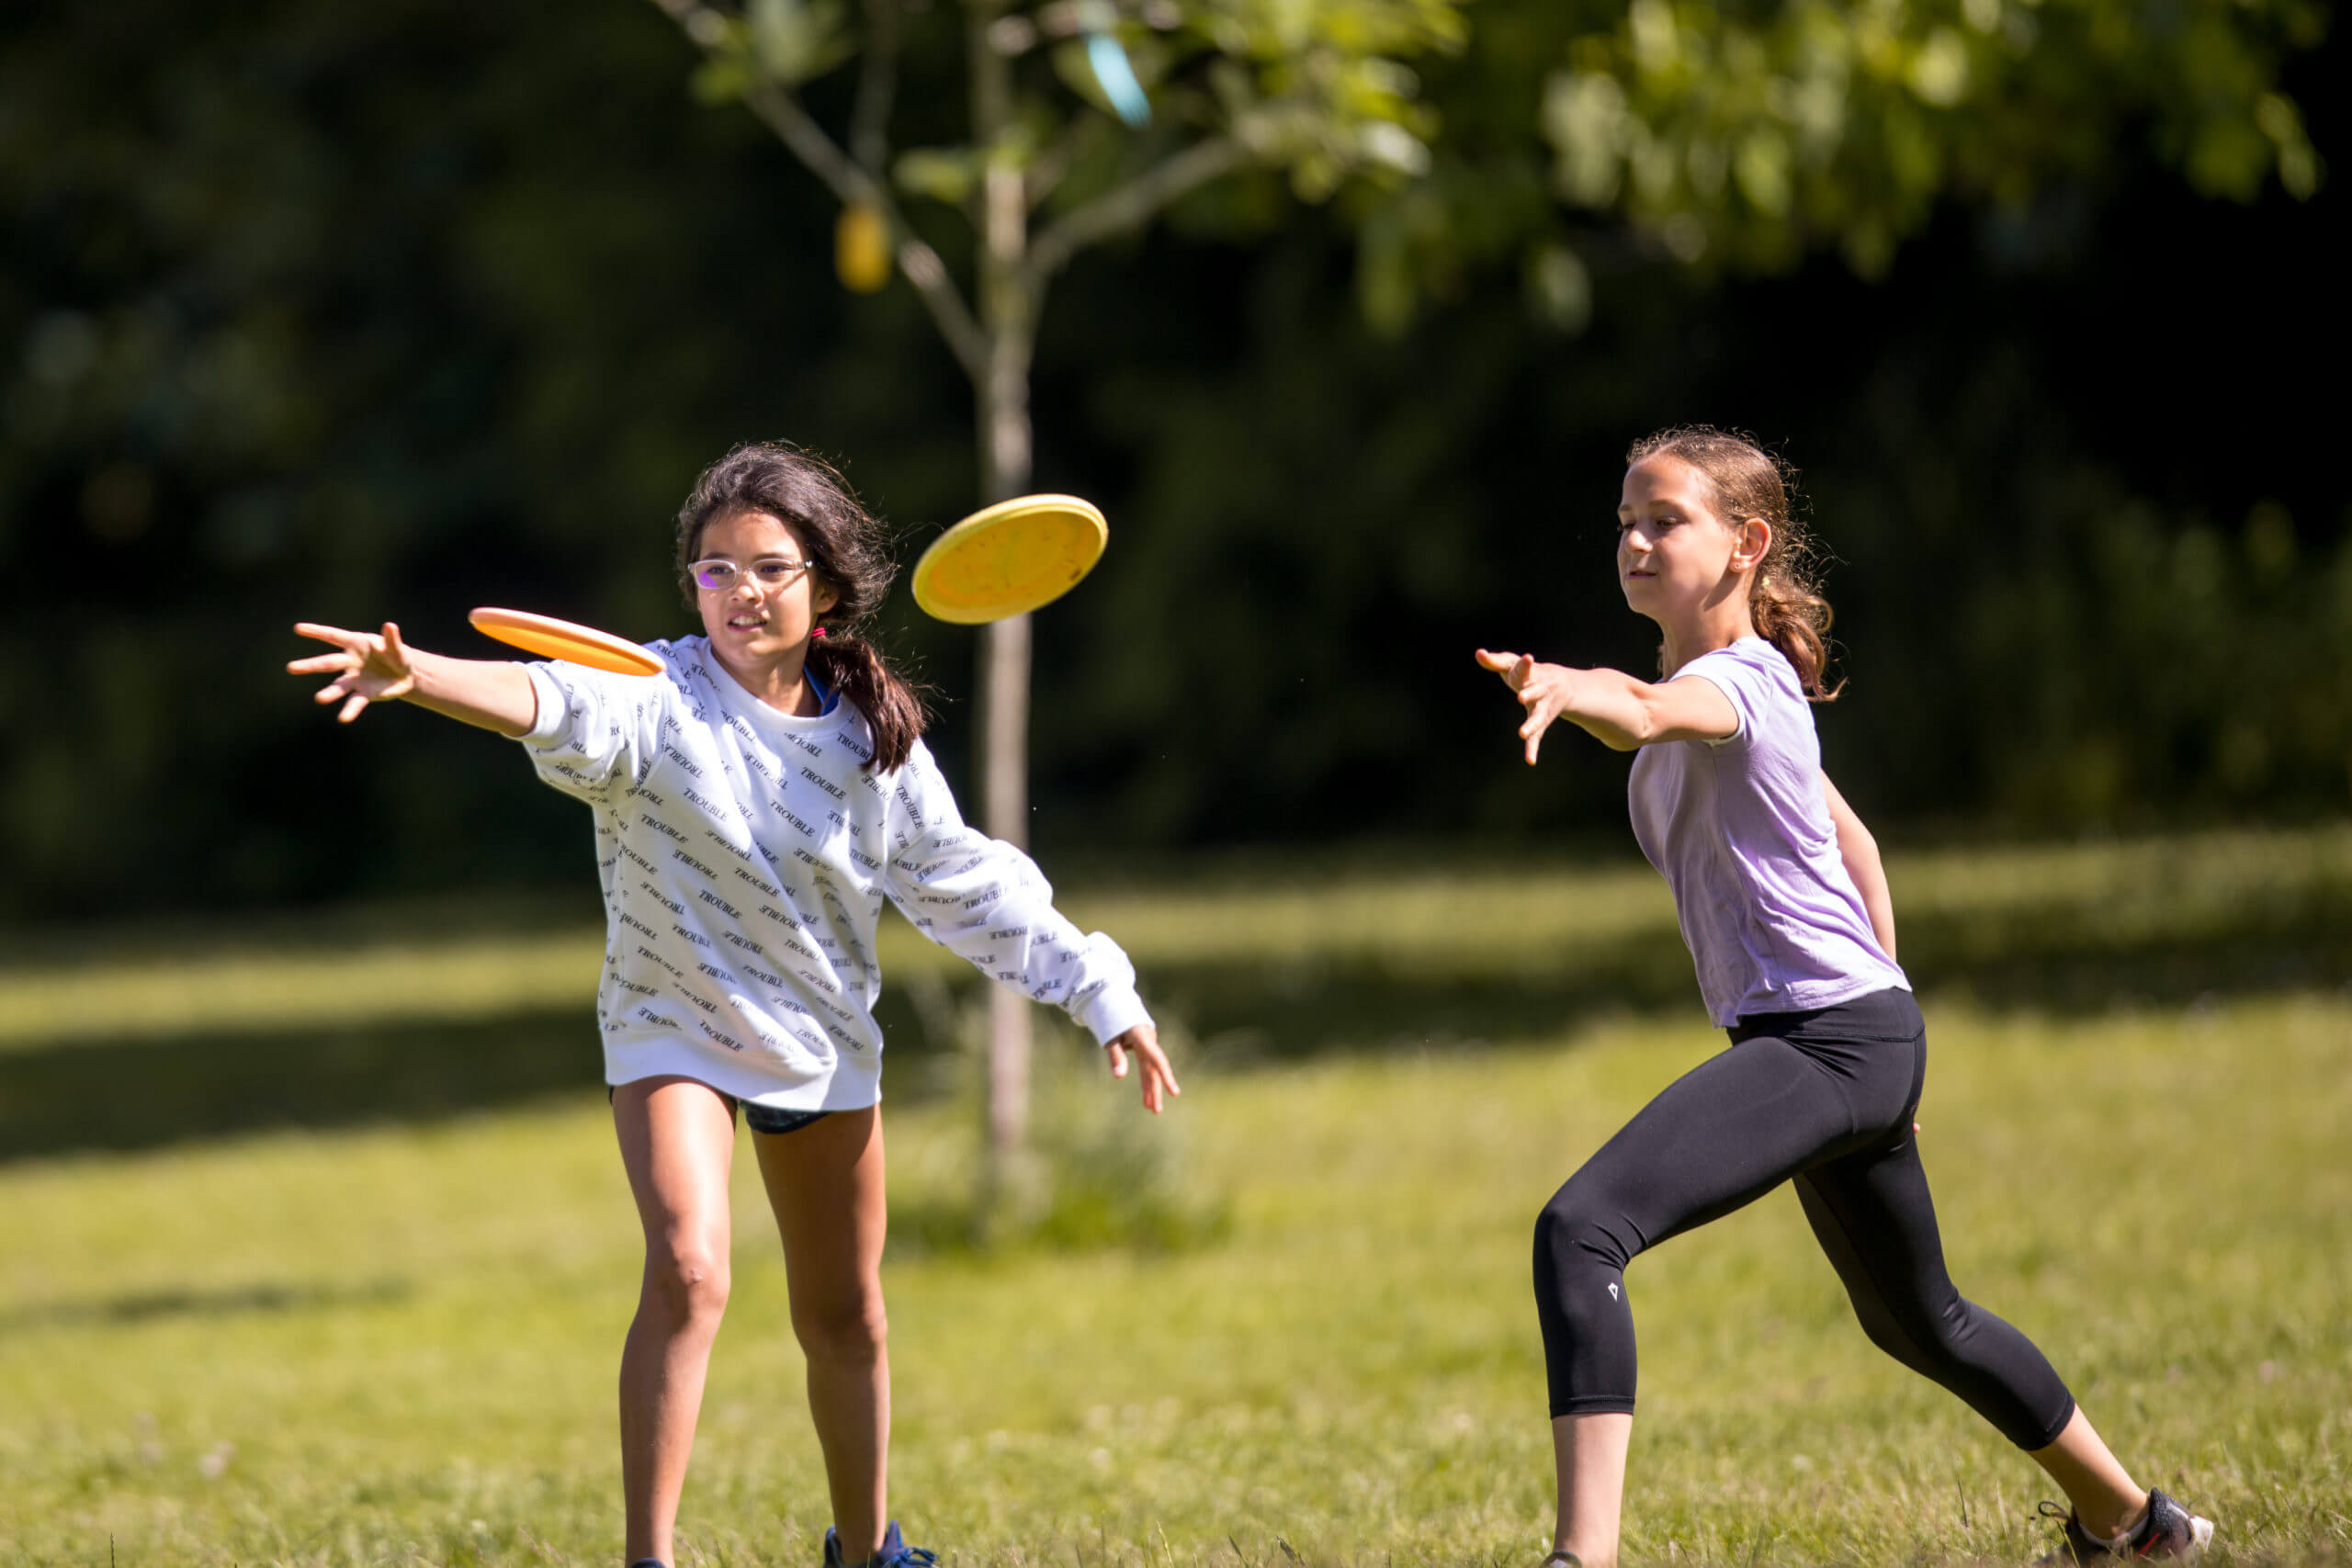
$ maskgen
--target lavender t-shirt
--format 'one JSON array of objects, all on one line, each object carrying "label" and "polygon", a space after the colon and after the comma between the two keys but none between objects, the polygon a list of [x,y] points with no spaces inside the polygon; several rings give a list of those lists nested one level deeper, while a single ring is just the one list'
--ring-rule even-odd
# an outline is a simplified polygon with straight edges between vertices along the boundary
[{"label": "lavender t-shirt", "polygon": [[1687,662],[1673,679],[1704,678],[1724,692],[1737,716],[1738,730],[1726,740],[1663,742],[1643,748],[1633,767],[1629,789],[1633,827],[1645,855],[1668,880],[1705,1003],[1714,1022],[1728,1027],[1743,1015],[1821,1009],[1890,987],[1909,988],[1907,978],[1877,942],[1860,895],[1842,861],[1826,805],[1815,721],[1792,666],[1770,640],[1750,637]]}]

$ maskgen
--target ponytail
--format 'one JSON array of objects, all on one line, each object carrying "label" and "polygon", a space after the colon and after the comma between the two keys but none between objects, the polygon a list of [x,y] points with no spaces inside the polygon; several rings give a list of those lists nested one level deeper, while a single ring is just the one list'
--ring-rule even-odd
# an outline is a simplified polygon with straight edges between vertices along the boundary
[{"label": "ponytail", "polygon": [[808,647],[807,664],[820,682],[855,706],[867,721],[875,750],[866,765],[868,772],[888,773],[903,765],[924,730],[926,716],[920,692],[890,668],[877,646],[854,633],[820,626]]},{"label": "ponytail", "polygon": [[1845,686],[1842,678],[1835,686],[1824,687],[1824,673],[1828,657],[1828,634],[1834,615],[1827,600],[1813,585],[1782,573],[1769,575],[1760,566],[1750,590],[1750,610],[1759,634],[1773,643],[1792,664],[1809,700],[1834,701]]},{"label": "ponytail", "polygon": [[855,629],[880,606],[897,570],[887,556],[880,524],[862,508],[843,476],[820,459],[783,443],[754,443],[739,447],[703,472],[679,513],[675,544],[680,585],[690,605],[695,593],[688,570],[708,525],[728,517],[754,513],[773,516],[791,529],[807,553],[815,578],[837,595],[808,643],[808,669],[865,716],[875,749],[865,766],[868,772],[889,772],[904,765],[928,722],[921,690],[893,671],[878,648]]},{"label": "ponytail", "polygon": [[1626,454],[1628,467],[1659,454],[1672,457],[1700,471],[1713,488],[1721,517],[1731,525],[1751,517],[1768,524],[1771,541],[1749,582],[1749,609],[1759,635],[1773,643],[1793,668],[1808,701],[1835,701],[1846,682],[1825,685],[1833,610],[1816,584],[1817,547],[1792,502],[1795,470],[1747,437],[1701,424],[1666,429],[1635,442]]}]

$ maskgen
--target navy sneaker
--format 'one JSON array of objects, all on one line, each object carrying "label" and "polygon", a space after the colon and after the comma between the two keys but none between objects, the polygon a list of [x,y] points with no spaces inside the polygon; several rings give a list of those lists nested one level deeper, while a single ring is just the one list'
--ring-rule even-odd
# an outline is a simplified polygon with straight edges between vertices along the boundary
[{"label": "navy sneaker", "polygon": [[933,1568],[938,1561],[936,1554],[926,1549],[910,1547],[905,1543],[898,1521],[892,1520],[888,1524],[879,1550],[860,1565],[845,1562],[836,1529],[829,1527],[824,1539],[824,1568]]},{"label": "navy sneaker", "polygon": [[2037,1510],[2044,1517],[2064,1520],[2061,1547],[2039,1560],[2036,1566],[2094,1563],[2111,1559],[2186,1561],[2196,1557],[2210,1540],[2214,1528],[2211,1521],[2193,1515],[2175,1499],[2161,1491],[2152,1490],[2146,1518],[2120,1542],[2110,1546],[2086,1532],[2071,1510],[2062,1511],[2055,1503],[2043,1502]]}]

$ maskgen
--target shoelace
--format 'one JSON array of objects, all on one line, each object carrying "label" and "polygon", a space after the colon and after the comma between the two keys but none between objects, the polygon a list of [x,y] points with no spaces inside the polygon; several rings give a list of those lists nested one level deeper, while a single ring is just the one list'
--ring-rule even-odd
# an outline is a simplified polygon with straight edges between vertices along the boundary
[{"label": "shoelace", "polygon": [[2036,1512],[2040,1517],[2059,1521],[2066,1531],[2068,1543],[2071,1547],[2075,1537],[2105,1555],[2118,1557],[2132,1557],[2129,1537],[2111,1545],[2093,1536],[2080,1525],[2075,1511],[2047,1499],[2038,1502]]}]

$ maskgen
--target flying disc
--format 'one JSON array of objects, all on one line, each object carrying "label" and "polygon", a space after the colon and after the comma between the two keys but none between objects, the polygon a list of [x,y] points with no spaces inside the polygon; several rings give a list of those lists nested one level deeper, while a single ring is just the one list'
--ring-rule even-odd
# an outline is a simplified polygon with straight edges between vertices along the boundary
[{"label": "flying disc", "polygon": [[988,623],[1033,611],[1062,595],[1084,577],[1100,557],[1107,542],[1107,523],[1093,504],[1071,495],[1044,494],[1015,498],[989,506],[962,520],[932,543],[916,563],[911,588],[918,604],[934,618],[956,624]]},{"label": "flying disc", "polygon": [[482,607],[470,611],[469,620],[476,629],[495,639],[553,659],[622,674],[644,676],[659,673],[666,668],[662,660],[639,646],[597,629],[549,616],[511,609]]}]

